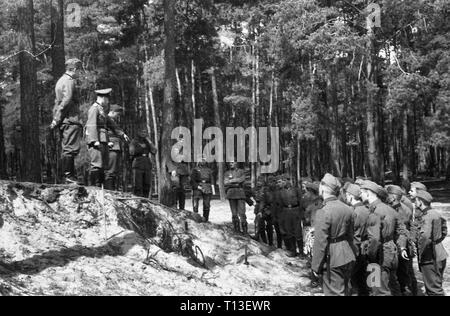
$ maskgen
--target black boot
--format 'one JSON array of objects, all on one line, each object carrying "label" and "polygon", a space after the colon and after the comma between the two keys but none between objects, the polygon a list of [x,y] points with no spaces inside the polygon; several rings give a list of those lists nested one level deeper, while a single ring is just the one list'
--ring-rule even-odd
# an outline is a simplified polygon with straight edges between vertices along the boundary
[{"label": "black boot", "polygon": [[303,246],[304,248],[303,241],[302,239],[296,241],[299,252],[298,254],[301,260],[302,258],[302,260],[306,259],[306,257],[303,252]]},{"label": "black boot", "polygon": [[99,170],[95,169],[90,171],[89,179],[90,181],[90,186],[99,186]]},{"label": "black boot", "polygon": [[295,239],[291,239],[286,239],[285,242],[287,253],[287,257],[291,258],[296,257],[296,248]]},{"label": "black boot", "polygon": [[240,223],[238,218],[233,217],[232,221],[233,223],[234,231],[238,233],[242,232],[240,230]]},{"label": "black boot", "polygon": [[267,226],[266,229],[266,231],[268,239],[268,245],[272,247],[273,245],[273,230],[271,226]]},{"label": "black boot", "polygon": [[242,222],[242,231],[244,235],[248,235],[248,223],[246,222]]},{"label": "black boot", "polygon": [[63,156],[62,159],[62,164],[64,175],[64,180],[66,184],[78,184],[78,182],[75,176],[74,167],[74,157],[72,156]]},{"label": "black boot", "polygon": [[210,211],[209,209],[204,209],[203,211],[203,215],[205,222],[208,222],[209,221],[209,217]]},{"label": "black boot", "polygon": [[114,184],[114,180],[110,178],[109,178],[105,180],[104,184],[104,188],[105,190],[114,191],[115,189]]}]

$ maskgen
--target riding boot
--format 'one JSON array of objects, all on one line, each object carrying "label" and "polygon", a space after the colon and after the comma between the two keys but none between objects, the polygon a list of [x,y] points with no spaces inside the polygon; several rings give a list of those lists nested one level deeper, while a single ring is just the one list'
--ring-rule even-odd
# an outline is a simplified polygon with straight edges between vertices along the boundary
[{"label": "riding boot", "polygon": [[248,223],[246,222],[242,222],[242,232],[244,235],[248,235]]},{"label": "riding boot", "polygon": [[273,246],[273,231],[272,227],[268,225],[267,227],[266,225],[266,231],[268,239],[268,244],[269,246]]},{"label": "riding boot", "polygon": [[298,254],[301,260],[302,259],[306,259],[306,255],[305,257],[303,250],[304,245],[303,244],[303,240],[301,239],[297,240],[296,239],[296,243],[299,251]]},{"label": "riding boot", "polygon": [[287,239],[286,238],[285,243],[287,252],[286,256],[290,258],[296,257],[296,248],[295,239],[291,238]]},{"label": "riding boot", "polygon": [[238,218],[237,217],[233,217],[232,221],[233,223],[234,231],[238,233],[242,232],[241,231],[240,228],[240,223]]},{"label": "riding boot", "polygon": [[203,216],[205,220],[205,222],[208,222],[209,221],[209,217],[210,211],[209,209],[204,209],[203,212]]},{"label": "riding boot", "polygon": [[89,178],[90,186],[96,186],[98,182],[99,173],[97,169],[95,169],[90,171]]},{"label": "riding boot", "polygon": [[114,189],[114,183],[113,179],[109,178],[105,180],[104,184],[104,188],[105,190],[114,191],[115,187]]}]

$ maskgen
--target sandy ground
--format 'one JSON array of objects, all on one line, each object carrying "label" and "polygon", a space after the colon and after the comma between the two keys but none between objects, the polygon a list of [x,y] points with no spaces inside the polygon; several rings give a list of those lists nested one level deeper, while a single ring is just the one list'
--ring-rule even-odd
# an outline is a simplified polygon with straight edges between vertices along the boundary
[{"label": "sandy ground", "polygon": [[[201,266],[190,258],[186,258],[175,252],[166,253],[154,244],[150,246],[139,234],[122,228],[118,225],[116,204],[112,201],[112,195],[106,194],[106,208],[100,203],[96,208],[88,207],[74,208],[69,195],[63,195],[57,203],[47,205],[25,198],[20,193],[13,201],[14,210],[12,216],[5,216],[5,227],[0,230],[0,295],[103,295],[107,296],[116,295],[166,296],[170,295],[191,296],[217,295],[222,296],[298,296],[323,295],[309,287],[308,269],[304,260],[287,258],[284,251],[266,246],[233,232],[231,222],[231,214],[227,203],[212,201],[210,223],[199,223],[192,219],[191,202],[187,201],[187,212],[167,213],[167,220],[177,224],[177,231],[187,223],[189,235],[204,255],[206,268]],[[254,219],[253,208],[246,206],[250,233],[254,230]],[[449,219],[450,215],[450,204],[442,203],[434,205]],[[445,288],[450,291],[450,271],[448,267],[445,276]],[[92,189],[89,200],[98,201],[99,192]],[[445,241],[445,248],[450,252],[450,241],[448,237]],[[247,247],[248,264],[244,261]],[[0,186],[0,197],[5,195]],[[105,223],[103,215],[107,218]]]}]

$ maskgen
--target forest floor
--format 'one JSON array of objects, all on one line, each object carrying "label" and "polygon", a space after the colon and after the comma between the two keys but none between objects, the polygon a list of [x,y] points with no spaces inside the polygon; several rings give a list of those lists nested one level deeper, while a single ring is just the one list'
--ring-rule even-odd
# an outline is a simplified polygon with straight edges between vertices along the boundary
[{"label": "forest floor", "polygon": [[[20,186],[11,189],[10,183],[0,182],[0,209],[6,205],[5,225],[0,231],[0,295],[122,295],[165,296],[173,295],[188,296],[216,295],[221,296],[297,296],[322,295],[310,288],[306,261],[287,258],[284,251],[266,246],[233,232],[228,204],[217,201],[212,201],[211,223],[203,223],[190,212],[191,204],[188,200],[187,212],[175,212],[154,204],[142,203],[130,200],[126,204],[117,201],[116,193],[106,193],[103,199],[100,191],[89,187],[83,201],[75,201],[73,189],[64,189],[57,198],[44,202]],[[144,238],[141,231],[124,227],[119,214],[129,208],[139,209],[144,212],[156,214],[152,221],[157,222],[156,217],[168,219],[175,235],[188,235],[204,255],[205,267],[176,251],[168,251],[156,234],[153,238]],[[450,201],[434,204],[450,220]],[[253,234],[254,209],[248,207],[247,211],[250,233]],[[445,278],[445,289],[450,292],[450,272],[447,268]],[[450,238],[444,241],[446,249],[450,252]],[[245,261],[245,247],[248,251],[248,265]],[[143,231],[148,223],[142,222]],[[157,230],[162,226],[162,219]]]}]

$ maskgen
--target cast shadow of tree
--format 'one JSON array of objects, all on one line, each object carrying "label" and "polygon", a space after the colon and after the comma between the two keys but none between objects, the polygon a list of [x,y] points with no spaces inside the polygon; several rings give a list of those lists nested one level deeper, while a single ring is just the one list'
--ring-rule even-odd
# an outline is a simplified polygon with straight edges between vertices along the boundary
[{"label": "cast shadow of tree", "polygon": [[[134,233],[130,233],[122,237],[117,237],[109,240],[107,244],[97,247],[76,246],[71,248],[65,248],[56,250],[52,250],[23,260],[9,263],[0,263],[0,277],[12,277],[23,274],[24,275],[35,275],[49,268],[56,267],[62,267],[83,257],[100,259],[106,256],[116,257],[125,255],[132,247],[138,244],[138,242],[134,243],[135,244],[129,242],[131,235],[137,235]],[[137,241],[141,238],[132,238]]]}]

